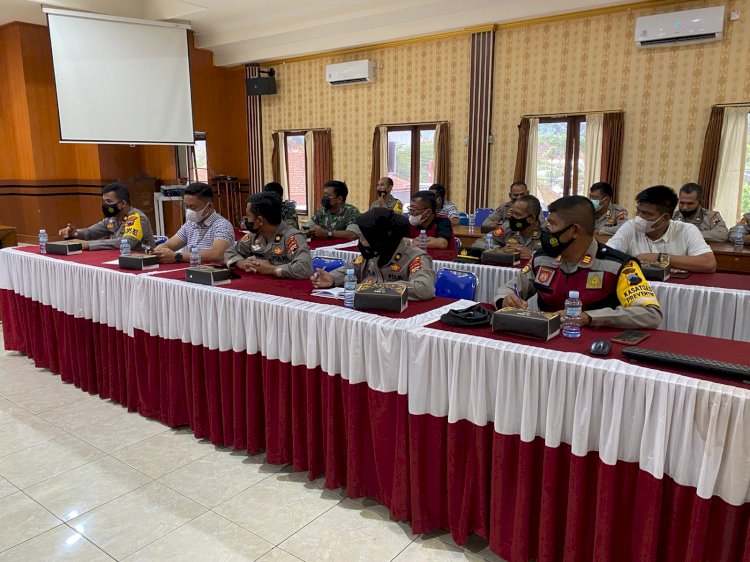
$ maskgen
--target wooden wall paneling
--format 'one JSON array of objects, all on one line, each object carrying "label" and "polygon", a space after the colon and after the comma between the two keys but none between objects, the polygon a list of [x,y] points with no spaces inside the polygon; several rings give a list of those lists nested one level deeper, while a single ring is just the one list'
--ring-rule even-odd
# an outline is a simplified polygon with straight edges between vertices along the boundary
[{"label": "wooden wall paneling", "polygon": [[175,158],[175,146],[162,146],[150,145],[141,147],[142,169],[152,176],[160,179],[162,183],[169,185],[177,183],[178,179]]},{"label": "wooden wall paneling", "polygon": [[143,165],[140,146],[116,145],[98,145],[100,172],[100,176],[104,182],[108,182],[116,180],[124,180],[137,175],[143,170]]}]

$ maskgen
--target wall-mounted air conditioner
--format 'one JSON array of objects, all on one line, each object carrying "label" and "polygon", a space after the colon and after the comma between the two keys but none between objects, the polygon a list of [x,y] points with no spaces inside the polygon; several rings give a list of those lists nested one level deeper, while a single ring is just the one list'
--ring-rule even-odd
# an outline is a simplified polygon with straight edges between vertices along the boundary
[{"label": "wall-mounted air conditioner", "polygon": [[376,62],[368,60],[361,60],[343,63],[326,65],[326,79],[329,84],[334,85],[342,85],[369,82],[374,82],[376,78]]},{"label": "wall-mounted air conditioner", "polygon": [[725,6],[719,6],[641,17],[636,20],[635,41],[639,47],[650,47],[692,44],[718,40],[722,39],[723,33]]}]

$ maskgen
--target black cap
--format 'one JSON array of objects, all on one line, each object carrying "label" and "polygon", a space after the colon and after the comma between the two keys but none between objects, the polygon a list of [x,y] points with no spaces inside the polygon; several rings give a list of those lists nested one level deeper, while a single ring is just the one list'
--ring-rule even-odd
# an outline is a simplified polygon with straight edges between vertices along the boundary
[{"label": "black cap", "polygon": [[491,311],[478,304],[465,309],[454,309],[441,316],[440,320],[448,325],[462,327],[480,327],[490,325],[492,317]]}]

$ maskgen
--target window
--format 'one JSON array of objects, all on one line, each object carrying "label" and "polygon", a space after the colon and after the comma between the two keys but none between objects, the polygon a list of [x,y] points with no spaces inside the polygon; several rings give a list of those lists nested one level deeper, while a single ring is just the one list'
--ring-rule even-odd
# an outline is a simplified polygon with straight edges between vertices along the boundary
[{"label": "window", "polygon": [[744,167],[742,178],[741,211],[740,212],[740,216],[750,212],[750,113],[748,113],[747,122],[747,128],[745,152]]},{"label": "window", "polygon": [[587,194],[587,188],[584,184],[584,168],[586,129],[585,115],[567,117],[539,119],[537,145],[537,161],[536,178],[538,195],[546,205],[563,196],[581,194]]},{"label": "window", "polygon": [[408,207],[412,194],[420,190],[428,189],[434,181],[435,141],[435,125],[418,125],[420,126],[388,127],[388,150],[387,175],[393,180],[394,184],[392,195],[402,201],[404,208]]},{"label": "window", "polygon": [[194,145],[188,148],[188,174],[191,182],[209,182],[209,169],[207,153],[206,136],[205,132],[195,132],[194,136],[195,140]]},{"label": "window", "polygon": [[285,142],[287,182],[289,195],[289,199],[296,203],[297,212],[301,214],[307,214],[308,208],[307,161],[305,137],[303,133],[296,132],[285,134]]}]

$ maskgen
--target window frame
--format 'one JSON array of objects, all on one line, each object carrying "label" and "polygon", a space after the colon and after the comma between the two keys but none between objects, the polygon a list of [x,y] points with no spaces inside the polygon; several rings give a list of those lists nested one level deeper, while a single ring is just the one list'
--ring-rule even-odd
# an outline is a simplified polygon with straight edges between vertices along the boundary
[{"label": "window frame", "polygon": [[[580,125],[586,122],[586,114],[580,114],[578,115],[556,117],[545,117],[539,118],[539,124],[564,123],[567,125],[566,132],[564,175],[563,182],[563,196],[578,195],[578,181],[581,171],[579,170],[580,150]],[[572,135],[571,131],[576,131]]]},{"label": "window frame", "polygon": [[[419,180],[420,168],[420,163],[421,131],[432,131],[436,134],[438,122],[430,123],[395,125],[386,125],[387,135],[393,132],[410,132],[411,140],[410,163],[410,197],[413,197],[415,193],[421,189]],[[390,178],[390,147],[389,145],[388,156],[388,160],[386,163],[387,174]]]},{"label": "window frame", "polygon": [[288,137],[302,137],[304,146],[304,161],[305,171],[304,175],[305,187],[305,200],[304,212],[298,202],[294,202],[299,215],[307,217],[311,215],[311,203],[312,199],[310,191],[311,187],[308,181],[307,158],[308,160],[308,144],[305,137],[309,130],[301,129],[297,130],[284,130],[284,152],[286,164],[285,168],[286,174],[286,183],[289,200],[293,201],[291,191],[291,187],[289,177],[290,170],[289,163]]}]

